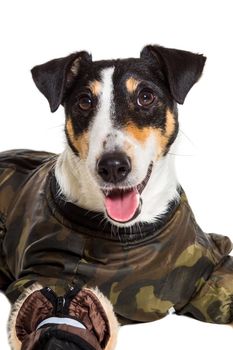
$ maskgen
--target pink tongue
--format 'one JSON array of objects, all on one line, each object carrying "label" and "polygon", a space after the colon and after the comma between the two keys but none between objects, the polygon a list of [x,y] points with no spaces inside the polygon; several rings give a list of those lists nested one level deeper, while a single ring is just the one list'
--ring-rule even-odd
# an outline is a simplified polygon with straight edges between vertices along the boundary
[{"label": "pink tongue", "polygon": [[140,196],[136,188],[126,192],[122,191],[118,191],[114,193],[112,193],[108,196],[105,197],[105,205],[108,215],[114,220],[120,222],[126,222],[132,219],[137,210],[139,206],[139,202]]}]

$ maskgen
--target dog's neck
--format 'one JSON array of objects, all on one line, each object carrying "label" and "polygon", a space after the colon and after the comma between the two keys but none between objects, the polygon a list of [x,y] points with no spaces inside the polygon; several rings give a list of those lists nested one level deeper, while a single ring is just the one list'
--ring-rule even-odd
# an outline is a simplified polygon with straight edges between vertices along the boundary
[{"label": "dog's neck", "polygon": [[[55,175],[61,191],[67,202],[70,202],[89,211],[100,212],[104,212],[105,210],[102,192],[88,170],[85,161],[79,159],[67,145],[66,149],[58,157],[55,168]],[[149,223],[157,221],[166,211],[170,202],[179,198],[178,187],[174,163],[174,157],[168,154],[155,163],[152,174],[141,196],[143,204],[141,212],[136,219],[131,223],[125,224],[122,226],[129,226],[137,222],[145,222]]]}]

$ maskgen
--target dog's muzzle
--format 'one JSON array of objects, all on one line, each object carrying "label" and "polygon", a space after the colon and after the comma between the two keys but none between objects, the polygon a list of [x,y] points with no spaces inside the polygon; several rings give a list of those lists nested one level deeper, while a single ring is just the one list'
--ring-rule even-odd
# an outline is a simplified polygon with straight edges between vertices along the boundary
[{"label": "dog's muzzle", "polygon": [[141,194],[149,179],[152,169],[153,163],[150,164],[145,179],[138,185],[129,187],[123,186],[122,183],[127,177],[131,171],[131,162],[129,157],[125,153],[119,152],[115,152],[111,153],[107,153],[102,156],[97,163],[97,172],[104,182],[105,186],[102,189],[104,196],[104,202],[107,216],[112,220],[119,223],[126,223],[131,221],[139,215],[141,211],[142,203]]}]

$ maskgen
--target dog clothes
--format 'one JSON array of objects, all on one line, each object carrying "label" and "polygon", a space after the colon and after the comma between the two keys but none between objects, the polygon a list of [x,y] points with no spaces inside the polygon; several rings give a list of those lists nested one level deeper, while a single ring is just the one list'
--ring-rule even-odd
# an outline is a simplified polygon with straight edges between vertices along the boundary
[{"label": "dog clothes", "polygon": [[89,212],[71,203],[67,203],[59,192],[54,173],[54,167],[58,156],[50,153],[19,150],[0,153],[0,288],[13,303],[28,288],[37,281],[44,287],[51,287],[59,296],[78,283],[88,287],[97,287],[110,300],[121,323],[147,322],[159,319],[172,310],[179,314],[185,314],[203,321],[218,323],[228,323],[233,321],[233,257],[228,255],[233,247],[229,237],[213,234],[205,234],[197,224],[185,195],[181,189],[180,202],[170,203],[168,211],[156,224],[144,224],[130,228],[118,228],[103,220],[103,214],[99,213]]}]

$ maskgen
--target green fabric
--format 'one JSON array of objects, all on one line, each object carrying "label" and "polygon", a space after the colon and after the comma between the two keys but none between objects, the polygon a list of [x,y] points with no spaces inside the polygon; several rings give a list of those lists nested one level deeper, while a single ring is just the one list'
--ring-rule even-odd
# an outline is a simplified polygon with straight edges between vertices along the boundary
[{"label": "green fabric", "polygon": [[133,243],[110,234],[100,235],[84,226],[79,226],[69,221],[57,208],[51,196],[49,182],[57,156],[49,153],[21,150],[0,153],[0,287],[13,303],[28,286],[36,281],[54,289],[56,293],[61,294],[79,281],[88,286],[97,286],[111,301],[118,316],[124,323],[153,321],[165,316],[173,306],[178,314],[185,314],[207,322],[226,323],[233,321],[232,305],[233,287],[233,258],[228,255],[233,247],[229,237],[212,234],[205,234],[197,224],[183,192],[181,196],[180,203],[169,221],[161,228],[147,236],[138,237]]}]

